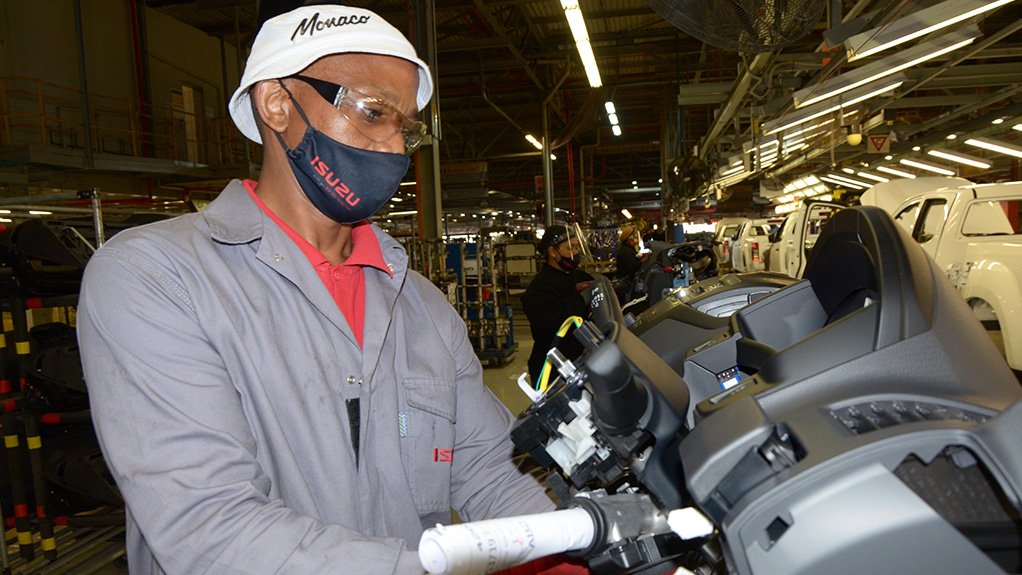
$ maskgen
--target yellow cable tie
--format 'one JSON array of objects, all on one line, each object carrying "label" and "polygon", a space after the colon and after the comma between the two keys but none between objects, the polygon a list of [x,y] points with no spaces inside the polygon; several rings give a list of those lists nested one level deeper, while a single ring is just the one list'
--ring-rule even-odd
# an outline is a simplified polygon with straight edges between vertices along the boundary
[{"label": "yellow cable tie", "polygon": [[4,443],[6,448],[14,448],[18,447],[19,443],[19,435],[4,435]]},{"label": "yellow cable tie", "polygon": [[31,346],[29,341],[20,341],[15,343],[16,355],[28,355],[31,351]]},{"label": "yellow cable tie", "polygon": [[27,440],[27,446],[29,450],[42,448],[42,442],[40,436],[31,436],[26,438]]},{"label": "yellow cable tie", "polygon": [[17,540],[20,545],[32,545],[33,541],[32,533],[27,531],[19,531],[17,535]]},{"label": "yellow cable tie", "polygon": [[41,547],[43,551],[52,551],[56,549],[56,545],[55,538],[45,538],[41,539]]}]

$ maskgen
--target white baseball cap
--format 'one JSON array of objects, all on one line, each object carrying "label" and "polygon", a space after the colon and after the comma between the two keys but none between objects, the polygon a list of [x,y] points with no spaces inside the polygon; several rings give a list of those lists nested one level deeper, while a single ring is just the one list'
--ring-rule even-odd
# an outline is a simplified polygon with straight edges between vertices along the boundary
[{"label": "white baseball cap", "polygon": [[418,109],[422,110],[431,98],[433,86],[429,68],[417,55],[413,46],[400,31],[374,12],[361,8],[332,5],[303,6],[268,20],[261,27],[254,41],[239,88],[235,91],[228,105],[230,114],[239,130],[247,137],[259,144],[261,140],[250,102],[249,89],[259,81],[286,77],[301,71],[322,57],[342,53],[367,53],[398,57],[417,64],[419,80],[416,101]]}]

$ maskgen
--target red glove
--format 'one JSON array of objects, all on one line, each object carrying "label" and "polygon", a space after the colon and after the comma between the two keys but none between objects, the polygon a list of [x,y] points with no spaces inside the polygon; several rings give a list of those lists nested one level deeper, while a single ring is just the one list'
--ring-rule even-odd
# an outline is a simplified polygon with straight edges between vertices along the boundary
[{"label": "red glove", "polygon": [[561,554],[541,558],[528,563],[500,571],[496,575],[588,575],[589,571],[581,560],[575,560]]}]

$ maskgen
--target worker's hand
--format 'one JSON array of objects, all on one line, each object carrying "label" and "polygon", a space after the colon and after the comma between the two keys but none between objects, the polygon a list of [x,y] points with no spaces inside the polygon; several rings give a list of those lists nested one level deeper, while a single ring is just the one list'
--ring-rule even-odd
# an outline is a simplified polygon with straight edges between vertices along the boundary
[{"label": "worker's hand", "polygon": [[576,290],[579,294],[580,293],[587,289],[593,282],[591,280],[589,281],[585,281],[576,283]]}]

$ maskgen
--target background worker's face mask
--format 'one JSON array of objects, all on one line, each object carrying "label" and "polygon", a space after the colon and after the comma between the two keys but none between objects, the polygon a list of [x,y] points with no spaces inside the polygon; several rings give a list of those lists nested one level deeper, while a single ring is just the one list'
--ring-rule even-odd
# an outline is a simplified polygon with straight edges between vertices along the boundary
[{"label": "background worker's face mask", "polygon": [[[558,265],[565,270],[570,271],[577,268],[581,260],[581,254],[572,249],[571,243],[569,243],[567,248],[563,249],[559,247],[558,250],[559,258]],[[566,251],[570,253],[570,257],[565,256]]]},{"label": "background worker's face mask", "polygon": [[285,151],[296,180],[306,196],[324,215],[341,224],[353,224],[366,220],[383,207],[393,197],[410,164],[410,159],[402,154],[372,151],[349,146],[333,139],[312,127],[303,110],[288,90],[284,87],[307,127],[303,138],[293,150],[289,148],[279,133],[274,134]]},{"label": "background worker's face mask", "polygon": [[556,248],[556,263],[562,270],[571,271],[579,267],[580,263],[592,257],[585,236],[581,232],[581,227],[576,223],[563,226],[551,227],[546,233],[554,234],[549,237],[550,246]]}]

